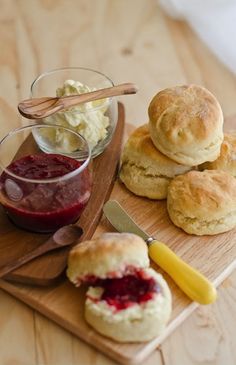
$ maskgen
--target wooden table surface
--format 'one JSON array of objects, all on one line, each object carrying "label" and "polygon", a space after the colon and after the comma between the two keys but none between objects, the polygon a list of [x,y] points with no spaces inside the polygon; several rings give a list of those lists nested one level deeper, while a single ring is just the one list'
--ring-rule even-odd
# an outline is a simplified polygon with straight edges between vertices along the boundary
[{"label": "wooden table surface", "polygon": [[[117,83],[131,81],[139,84],[140,90],[136,96],[128,96],[120,100],[124,102],[126,109],[126,121],[137,126],[147,121],[147,108],[151,98],[159,90],[169,86],[186,83],[195,83],[203,85],[215,94],[222,106],[225,117],[236,114],[236,78],[216,58],[196,36],[186,23],[169,19],[163,13],[156,0],[0,0],[0,137],[4,136],[9,130],[27,123],[17,112],[17,103],[22,99],[28,97],[31,82],[38,74],[48,69],[69,66],[82,66],[97,69],[107,74]],[[116,363],[3,291],[0,291],[0,365],[115,365]],[[146,360],[145,365],[177,364],[214,365],[223,364],[232,365],[236,363],[236,283],[236,271],[219,287],[219,298],[216,303],[210,306],[201,306]]]}]

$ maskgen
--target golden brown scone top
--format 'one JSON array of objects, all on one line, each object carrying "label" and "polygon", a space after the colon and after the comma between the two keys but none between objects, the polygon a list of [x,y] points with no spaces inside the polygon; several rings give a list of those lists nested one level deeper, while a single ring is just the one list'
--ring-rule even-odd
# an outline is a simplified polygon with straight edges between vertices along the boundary
[{"label": "golden brown scone top", "polygon": [[163,90],[153,98],[148,109],[149,119],[157,121],[163,112],[166,112],[162,117],[161,126],[170,140],[175,144],[180,142],[180,140],[184,143],[191,143],[192,139],[201,141],[202,139],[207,138],[213,132],[216,125],[216,122],[219,118],[220,109],[219,104],[214,96],[205,88],[195,85],[183,85]]},{"label": "golden brown scone top", "polygon": [[113,275],[118,275],[122,276],[127,268],[127,267],[144,268],[149,266],[149,261],[147,247],[146,243],[138,236],[130,233],[105,233],[100,236],[91,240],[80,243],[73,248],[69,253],[67,275],[72,282],[76,283],[77,279],[82,279],[87,276],[93,276],[101,278],[111,277]]},{"label": "golden brown scone top", "polygon": [[206,170],[202,172],[198,171],[191,171],[183,175],[181,175],[172,180],[169,187],[168,194],[168,203],[173,210],[183,212],[186,217],[202,219],[202,220],[211,218],[211,220],[223,217],[232,212],[236,212],[236,179],[226,172],[218,170]]},{"label": "golden brown scone top", "polygon": [[151,137],[156,147],[163,153],[177,162],[191,166],[197,165],[199,161],[211,161],[218,157],[220,150],[220,145],[223,139],[223,115],[220,105],[215,97],[206,89],[197,85],[184,85],[165,89],[155,95],[150,104],[148,110]]}]

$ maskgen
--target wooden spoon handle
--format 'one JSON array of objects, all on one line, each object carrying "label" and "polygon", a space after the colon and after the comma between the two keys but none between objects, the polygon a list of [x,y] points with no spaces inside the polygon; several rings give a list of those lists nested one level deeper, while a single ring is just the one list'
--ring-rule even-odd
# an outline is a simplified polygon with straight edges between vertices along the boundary
[{"label": "wooden spoon handle", "polygon": [[50,248],[54,248],[56,246],[54,245],[53,244],[53,239],[52,236],[49,240],[44,243],[28,253],[14,261],[0,268],[0,278],[4,277],[6,275],[12,271],[16,269],[35,258],[40,256],[46,252],[50,251]]},{"label": "wooden spoon handle", "polygon": [[137,88],[134,84],[130,83],[125,83],[119,85],[108,88],[102,89],[87,93],[78,95],[74,95],[70,96],[62,97],[59,99],[59,103],[63,105],[63,109],[69,107],[87,102],[116,96],[129,94],[133,94],[137,92]]},{"label": "wooden spoon handle", "polygon": [[108,88],[101,89],[91,92],[83,94],[75,95],[60,97],[48,97],[34,98],[21,101],[18,105],[18,109],[21,114],[25,117],[31,119],[41,119],[53,114],[61,110],[83,103],[100,99],[122,95],[129,94],[133,94],[137,92],[137,88],[134,84],[130,83],[125,83],[119,85]]},{"label": "wooden spoon handle", "polygon": [[27,253],[23,256],[12,262],[0,268],[0,278],[6,275],[12,271],[18,268],[37,257],[41,256],[45,253],[55,249],[70,245],[76,242],[83,232],[79,226],[72,225],[70,226],[65,226],[56,231],[53,236],[52,236],[44,243],[33,250]]}]

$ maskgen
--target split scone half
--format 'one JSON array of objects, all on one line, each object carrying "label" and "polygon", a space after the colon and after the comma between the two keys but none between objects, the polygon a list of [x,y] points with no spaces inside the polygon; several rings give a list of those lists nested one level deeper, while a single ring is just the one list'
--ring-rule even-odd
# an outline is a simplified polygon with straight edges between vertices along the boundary
[{"label": "split scone half", "polygon": [[198,171],[192,171],[173,179],[168,189],[167,204],[167,209],[172,222],[189,234],[202,235],[211,235],[226,232],[236,227],[236,180],[232,175],[220,170],[206,170],[202,172]]},{"label": "split scone half", "polygon": [[86,294],[85,311],[85,318],[90,325],[98,332],[119,342],[141,342],[150,340],[159,335],[165,327],[171,315],[171,294],[168,285],[162,276],[149,267],[149,261],[146,243],[139,237],[133,234],[125,233],[105,233],[99,237],[79,244],[73,248],[69,255],[67,274],[68,278],[77,286],[83,283],[90,285]]}]

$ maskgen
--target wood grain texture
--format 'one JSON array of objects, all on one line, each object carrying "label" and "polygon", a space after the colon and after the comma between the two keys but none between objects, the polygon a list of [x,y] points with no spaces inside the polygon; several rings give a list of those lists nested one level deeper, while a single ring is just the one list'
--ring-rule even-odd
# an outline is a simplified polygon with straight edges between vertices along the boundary
[{"label": "wood grain texture", "polygon": [[[135,96],[122,98],[126,108],[126,121],[138,126],[147,121],[147,105],[154,94],[162,88],[188,82],[194,82],[207,87],[216,95],[220,102],[225,116],[236,114],[236,79],[211,53],[195,35],[185,22],[175,21],[167,18],[159,8],[157,0],[68,0],[0,0],[0,42],[1,46],[0,59],[0,136],[4,135],[11,129],[27,123],[17,112],[17,104],[21,100],[29,97],[29,88],[32,81],[39,73],[51,68],[67,66],[85,66],[100,70],[108,75],[117,83],[129,80],[139,85],[141,91]],[[5,293],[0,291],[1,314],[0,345],[0,364],[5,365],[63,365],[67,364],[80,365],[118,365],[77,338]],[[236,296],[236,270],[220,288],[218,302],[208,307],[201,307],[194,312],[146,361],[146,365],[163,365],[184,364],[193,365],[220,364],[234,365],[236,361],[236,343],[235,328],[236,308],[234,304]]]},{"label": "wood grain texture", "polygon": [[[141,363],[159,345],[197,308],[197,304],[190,301],[182,291],[178,288],[170,277],[164,273],[163,274],[171,289],[173,302],[173,309],[171,319],[163,334],[150,342],[141,344],[119,344],[100,335],[91,329],[84,320],[84,310],[85,288],[75,288],[66,280],[60,285],[46,289],[30,288],[23,286],[15,286],[0,280],[0,286],[7,291],[42,313],[90,344],[122,364],[130,364]],[[168,216],[166,206],[166,200],[156,201],[138,197],[131,193],[117,179],[111,194],[111,198],[118,200],[128,213],[146,232],[167,244],[173,251],[185,261],[196,268],[218,286],[236,267],[236,260],[235,229],[223,234],[211,236],[196,236],[187,234],[173,225]],[[95,232],[95,236],[115,230],[103,216]],[[236,121],[233,117],[229,122],[225,121],[225,129],[231,129]],[[160,268],[153,264],[154,268],[161,273]]]},{"label": "wood grain texture", "polygon": [[[65,246],[71,246],[77,242],[78,238],[82,235],[83,231],[78,225],[68,225],[62,227],[55,232],[51,237],[42,244],[36,247],[35,249],[31,250],[27,253],[23,254],[17,259],[13,261],[6,265],[0,267],[0,278],[6,278],[7,274],[8,274],[27,263],[53,250],[59,249]],[[15,244],[14,247],[15,249]]]}]

